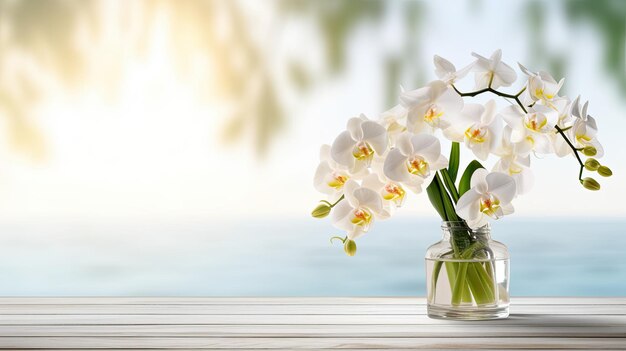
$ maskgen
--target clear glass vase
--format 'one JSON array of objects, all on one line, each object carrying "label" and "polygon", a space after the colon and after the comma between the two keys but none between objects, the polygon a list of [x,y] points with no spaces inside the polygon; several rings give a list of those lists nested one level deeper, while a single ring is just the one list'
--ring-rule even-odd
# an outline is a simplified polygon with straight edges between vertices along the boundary
[{"label": "clear glass vase", "polygon": [[443,235],[442,240],[429,247],[426,254],[427,303],[428,317],[435,318],[474,320],[506,318],[509,313],[509,255],[507,247],[503,244],[491,239],[489,224],[477,229],[470,229],[465,222],[442,222],[442,229]]}]

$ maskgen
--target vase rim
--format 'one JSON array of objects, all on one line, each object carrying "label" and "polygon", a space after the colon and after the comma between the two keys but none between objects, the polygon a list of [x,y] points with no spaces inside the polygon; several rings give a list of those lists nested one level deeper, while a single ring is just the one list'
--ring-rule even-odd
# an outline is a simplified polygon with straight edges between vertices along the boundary
[{"label": "vase rim", "polygon": [[[467,228],[469,228],[469,227],[465,221],[442,221],[441,224],[441,229],[444,230],[462,227]],[[486,224],[477,228],[470,228],[471,232],[478,233],[489,233],[491,228],[489,223]]]}]

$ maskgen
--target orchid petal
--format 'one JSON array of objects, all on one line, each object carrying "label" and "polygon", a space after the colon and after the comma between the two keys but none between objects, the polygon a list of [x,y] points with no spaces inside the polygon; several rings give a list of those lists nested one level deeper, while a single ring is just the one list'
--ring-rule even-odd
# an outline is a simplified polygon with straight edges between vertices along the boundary
[{"label": "orchid petal", "polygon": [[491,172],[486,177],[486,181],[488,185],[488,192],[492,193],[499,199],[501,204],[507,204],[512,201],[516,194],[516,184],[514,179],[510,176],[506,174],[497,172]]},{"label": "orchid petal", "polygon": [[325,181],[327,176],[333,172],[327,161],[322,161],[319,165],[316,170],[314,177],[314,185],[315,189],[322,193],[327,194],[332,194],[335,190],[329,186]]},{"label": "orchid petal", "polygon": [[383,210],[382,200],[379,194],[371,189],[363,187],[354,190],[354,196],[358,201],[360,207],[365,207],[371,210],[376,214],[381,214]]},{"label": "orchid petal", "polygon": [[359,208],[360,204],[359,198],[355,196],[355,194],[356,190],[360,188],[359,184],[354,180],[350,179],[344,185],[344,192],[345,198],[350,205],[355,208]]},{"label": "orchid petal", "polygon": [[345,131],[340,134],[336,138],[331,147],[331,156],[333,160],[339,164],[349,167],[353,167],[355,159],[353,155],[353,149],[355,144],[355,140],[352,137],[349,131]]},{"label": "orchid petal", "polygon": [[393,181],[402,182],[408,181],[410,179],[408,171],[406,165],[407,156],[403,155],[398,149],[394,149],[389,152],[383,166],[385,176]]},{"label": "orchid petal", "polygon": [[489,173],[485,168],[479,168],[474,171],[470,180],[470,188],[475,189],[481,194],[486,193],[488,189],[487,176]]},{"label": "orchid petal", "polygon": [[332,225],[338,228],[346,231],[350,231],[354,230],[354,225],[351,221],[351,215],[354,209],[348,202],[342,201],[334,207],[331,213],[331,221]]},{"label": "orchid petal", "polygon": [[355,117],[354,118],[350,118],[347,123],[347,130],[350,134],[351,138],[355,141],[359,141],[362,140],[363,136],[363,131],[361,126],[363,122],[362,118]]},{"label": "orchid petal", "polygon": [[459,199],[457,203],[456,210],[457,214],[462,218],[466,220],[473,220],[483,215],[480,211],[480,201],[481,195],[474,189],[470,189],[462,195]]},{"label": "orchid petal", "polygon": [[435,74],[441,79],[445,77],[449,74],[452,73],[456,72],[456,67],[449,61],[437,55],[434,55],[433,62],[434,60],[435,70]]},{"label": "orchid petal", "polygon": [[437,160],[441,154],[441,146],[439,140],[435,137],[431,135],[425,134],[416,134],[411,138],[411,142],[413,147],[414,153],[423,157],[429,162],[432,162]]},{"label": "orchid petal", "polygon": [[374,150],[379,155],[384,153],[387,147],[388,143],[388,138],[386,130],[384,127],[377,123],[372,121],[366,121],[361,124],[361,128],[363,133],[363,140],[368,142]]}]

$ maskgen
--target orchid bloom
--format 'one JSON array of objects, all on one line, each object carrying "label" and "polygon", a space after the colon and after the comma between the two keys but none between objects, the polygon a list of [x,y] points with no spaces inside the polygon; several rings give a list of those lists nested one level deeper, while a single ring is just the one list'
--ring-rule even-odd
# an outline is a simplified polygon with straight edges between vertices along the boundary
[{"label": "orchid bloom", "polygon": [[375,219],[383,219],[389,217],[389,213],[383,208],[382,200],[379,194],[373,190],[359,185],[355,180],[348,180],[344,186],[344,190],[345,200],[340,202],[333,210],[332,215],[332,219],[333,225],[340,229],[345,230],[349,239],[354,239],[362,235],[368,231]]},{"label": "orchid bloom", "polygon": [[516,187],[514,179],[510,176],[503,173],[495,172],[490,173],[484,169],[477,169],[473,174],[470,182],[472,187],[461,196],[457,203],[456,211],[458,215],[467,221],[468,225],[472,228],[478,228],[487,224],[489,218],[498,219],[505,215],[513,213],[514,209],[511,203],[516,194]]},{"label": "orchid bloom", "polygon": [[496,113],[496,104],[494,100],[490,100],[484,106],[479,104],[466,104],[459,120],[455,122],[453,126],[447,129],[444,133],[450,140],[463,143],[481,160],[486,160],[490,152],[494,151],[498,143],[502,127],[502,123],[501,119]]},{"label": "orchid bloom", "polygon": [[392,181],[401,183],[416,193],[421,193],[421,188],[423,183],[434,176],[435,172],[448,166],[448,160],[441,153],[441,146],[438,138],[428,134],[418,134],[404,133],[398,139],[396,147],[389,151],[384,163],[383,171],[385,176]]},{"label": "orchid bloom", "polygon": [[371,189],[377,192],[383,200],[383,205],[386,210],[390,212],[397,207],[401,207],[404,202],[406,191],[399,182],[395,182],[386,177],[384,174],[378,173],[372,173],[363,178],[363,187]]},{"label": "orchid bloom", "polygon": [[473,63],[457,71],[456,67],[449,61],[437,55],[435,55],[433,59],[435,67],[435,73],[439,79],[447,84],[454,84],[457,80],[465,77],[470,71],[473,67]]},{"label": "orchid bloom", "polygon": [[351,178],[351,176],[346,167],[340,165],[333,160],[330,156],[330,145],[322,145],[320,152],[320,163],[316,170],[314,178],[314,187],[321,193],[329,195],[329,201],[335,202],[343,193],[343,188],[347,180]]},{"label": "orchid bloom", "polygon": [[[558,112],[558,117],[556,125],[562,129],[569,130],[574,122],[574,118],[571,113],[573,103],[566,98],[559,98],[551,102],[552,107]],[[559,157],[563,157],[572,154],[572,150],[563,137],[557,133],[554,133],[551,138],[555,154]],[[571,135],[566,131],[566,135],[571,139]]]},{"label": "orchid bloom", "polygon": [[388,137],[393,144],[397,136],[407,130],[406,126],[407,114],[407,110],[401,105],[397,105],[392,108],[382,113],[380,117],[380,124],[386,128]]},{"label": "orchid bloom", "polygon": [[463,99],[452,88],[442,81],[437,80],[430,83],[425,87],[411,91],[405,92],[400,96],[401,105],[408,109],[407,122],[407,126],[409,131],[414,133],[430,131],[431,132],[435,129],[446,129],[451,126],[451,121],[461,110],[463,106]]},{"label": "orchid bloom", "polygon": [[558,82],[548,73],[544,71],[534,72],[529,70],[521,64],[518,64],[520,68],[528,77],[527,90],[529,95],[533,101],[540,101],[549,106],[552,101],[559,98],[557,94],[563,85],[565,79],[562,79]]},{"label": "orchid bloom", "polygon": [[500,157],[492,169],[493,172],[499,172],[507,174],[512,177],[515,181],[517,192],[518,195],[525,194],[532,188],[534,181],[534,177],[530,167],[530,154],[520,155],[518,151],[519,144],[515,144],[511,142],[511,134],[512,130],[509,126],[505,126],[502,135],[500,143],[494,154]]},{"label": "orchid bloom", "polygon": [[572,104],[572,108],[571,112],[575,119],[569,134],[573,136],[572,141],[576,147],[594,146],[597,151],[595,157],[599,158],[603,156],[603,148],[597,139],[597,126],[594,118],[587,114],[588,102],[585,102],[581,110],[580,107],[580,97],[577,97]]},{"label": "orchid bloom", "polygon": [[477,59],[473,67],[473,71],[475,72],[475,89],[483,89],[489,87],[496,89],[500,87],[505,87],[509,86],[517,79],[517,75],[513,68],[501,61],[502,51],[499,49],[492,54],[490,58],[486,58],[476,53],[471,54]]},{"label": "orchid bloom", "polygon": [[528,109],[528,113],[524,113],[519,106],[509,106],[501,111],[502,118],[511,129],[511,142],[521,144],[519,148],[520,153],[527,153],[533,151],[543,154],[547,154],[553,152],[552,140],[551,137],[555,131],[554,127],[558,118],[558,113],[551,108],[544,105],[536,105]]},{"label": "orchid bloom", "polygon": [[347,124],[347,130],[343,132],[336,138],[331,147],[331,156],[334,161],[340,165],[347,167],[350,172],[354,173],[358,173],[369,166],[375,154],[381,155],[385,153],[388,145],[388,136],[385,128],[376,122],[369,120],[363,115],[358,118],[351,118]]}]

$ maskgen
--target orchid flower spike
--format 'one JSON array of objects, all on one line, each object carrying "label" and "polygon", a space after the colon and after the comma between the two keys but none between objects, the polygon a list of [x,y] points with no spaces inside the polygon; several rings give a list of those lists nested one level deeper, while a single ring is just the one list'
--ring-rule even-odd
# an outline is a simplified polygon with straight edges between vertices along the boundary
[{"label": "orchid flower spike", "polygon": [[489,218],[498,219],[515,211],[511,203],[516,194],[516,186],[513,178],[503,173],[494,172],[490,173],[484,169],[477,169],[473,174],[471,180],[471,188],[461,196],[457,203],[457,214],[467,221],[468,225],[472,228],[479,228],[487,224]]}]

